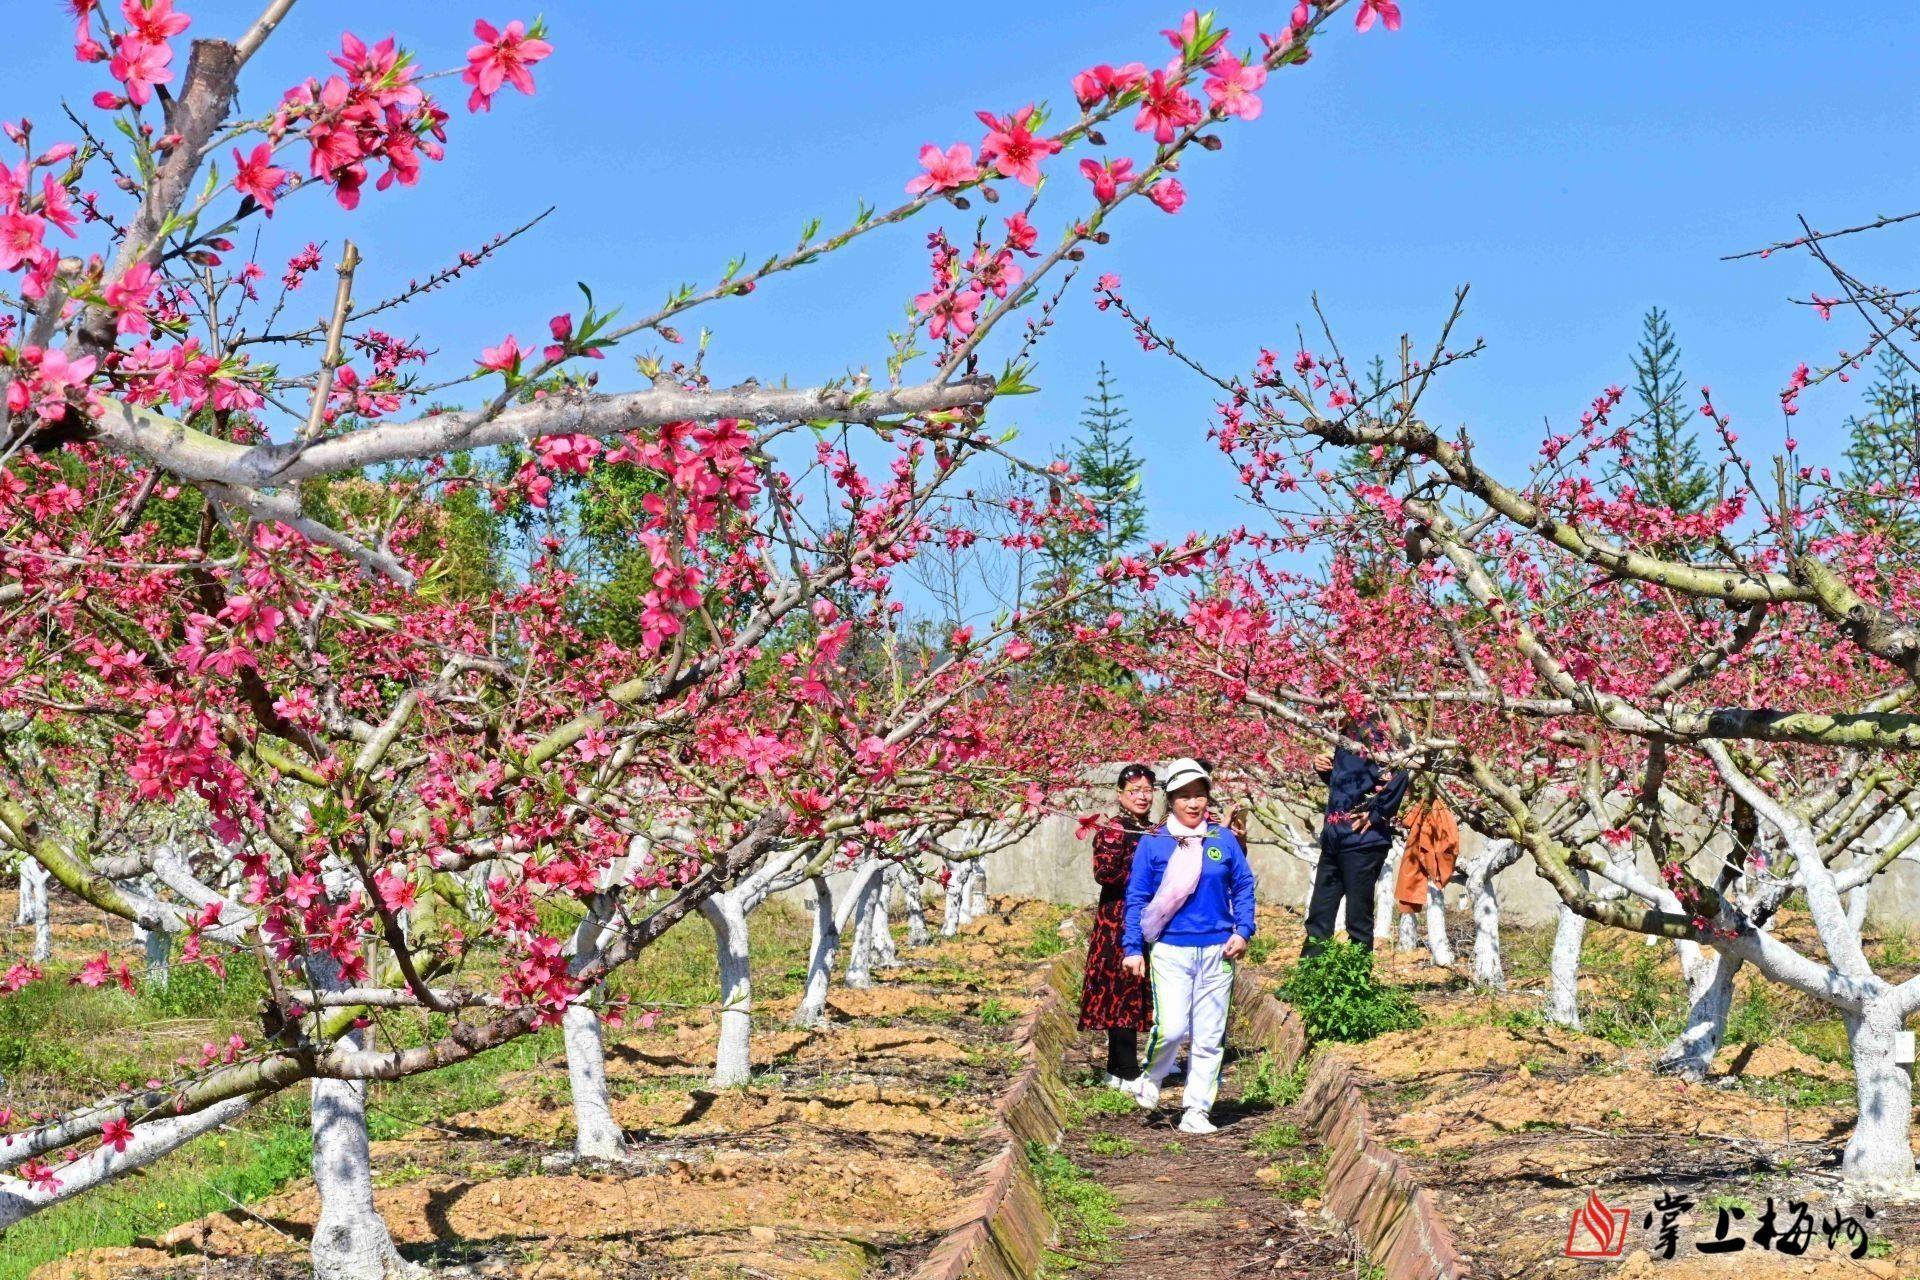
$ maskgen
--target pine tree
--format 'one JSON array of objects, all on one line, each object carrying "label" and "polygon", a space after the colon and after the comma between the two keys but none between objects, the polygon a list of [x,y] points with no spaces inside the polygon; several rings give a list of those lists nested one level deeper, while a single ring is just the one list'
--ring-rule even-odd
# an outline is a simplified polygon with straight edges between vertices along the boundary
[{"label": "pine tree", "polygon": [[1847,419],[1850,440],[1845,452],[1847,464],[1842,480],[1851,492],[1846,503],[1860,523],[1876,525],[1898,543],[1911,544],[1920,534],[1920,516],[1909,493],[1920,477],[1920,388],[1904,358],[1889,345],[1882,347],[1872,382],[1866,390],[1866,412]]},{"label": "pine tree", "polygon": [[1085,397],[1087,407],[1079,424],[1083,433],[1074,437],[1068,462],[1081,479],[1080,491],[1094,503],[1099,529],[1057,536],[1048,550],[1055,570],[1070,583],[1084,585],[1102,565],[1144,540],[1147,531],[1146,506],[1142,492],[1143,462],[1132,450],[1131,420],[1114,388],[1111,373],[1102,361],[1094,392]]},{"label": "pine tree", "polygon": [[[1086,407],[1066,460],[1080,478],[1079,492],[1092,502],[1097,528],[1054,534],[1045,549],[1048,575],[1059,590],[1080,591],[1096,584],[1099,568],[1145,540],[1147,529],[1146,504],[1142,493],[1143,461],[1133,452],[1130,420],[1104,361],[1099,367],[1095,391],[1086,397]],[[1047,664],[1052,676],[1084,680],[1117,688],[1134,687],[1135,677],[1110,661],[1069,647],[1061,658]],[[1118,604],[1114,592],[1101,589],[1053,615],[1033,632],[1035,640],[1050,641],[1070,635],[1076,625],[1106,617]]]},{"label": "pine tree", "polygon": [[1653,306],[1643,318],[1643,337],[1631,363],[1636,375],[1635,393],[1642,407],[1629,477],[1642,500],[1686,516],[1703,510],[1712,487],[1712,479],[1701,461],[1693,431],[1688,425],[1694,411],[1682,403],[1687,384],[1678,369],[1679,352],[1664,311]]},{"label": "pine tree", "polygon": [[1094,501],[1103,524],[1101,530],[1092,536],[1092,550],[1102,564],[1143,540],[1147,529],[1145,498],[1142,492],[1143,461],[1132,452],[1131,421],[1122,404],[1122,398],[1112,390],[1111,374],[1103,362],[1099,366],[1095,391],[1086,397],[1087,408],[1081,422],[1086,437],[1076,437],[1073,463],[1082,480],[1083,491]]}]

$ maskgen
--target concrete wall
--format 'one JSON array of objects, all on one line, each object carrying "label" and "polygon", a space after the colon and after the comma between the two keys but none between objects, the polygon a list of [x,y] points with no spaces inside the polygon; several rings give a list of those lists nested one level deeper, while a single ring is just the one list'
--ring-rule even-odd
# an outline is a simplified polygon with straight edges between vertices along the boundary
[{"label": "concrete wall", "polygon": [[[1069,905],[1087,904],[1097,899],[1097,888],[1091,874],[1091,841],[1075,839],[1076,823],[1072,817],[1058,816],[1044,820],[1022,841],[986,859],[989,892],[1018,894]],[[1249,857],[1258,879],[1258,897],[1263,901],[1303,907],[1312,880],[1312,868],[1256,823],[1250,830]],[[1869,902],[1869,923],[1884,929],[1920,929],[1920,862],[1902,859],[1875,880]],[[1560,901],[1551,886],[1539,875],[1530,859],[1524,858],[1495,877],[1503,917],[1524,924],[1544,924],[1554,920]],[[1462,828],[1462,862],[1471,858],[1485,846],[1478,833]],[[1449,907],[1464,909],[1464,888],[1456,883],[1447,889]],[[1104,797],[1088,796],[1088,812],[1104,804]],[[1654,868],[1643,856],[1649,875]]]}]

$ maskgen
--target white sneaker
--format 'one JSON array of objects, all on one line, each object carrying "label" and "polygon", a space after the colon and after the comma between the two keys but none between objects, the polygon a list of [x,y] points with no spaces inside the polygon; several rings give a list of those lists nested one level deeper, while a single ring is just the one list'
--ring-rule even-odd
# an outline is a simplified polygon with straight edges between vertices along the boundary
[{"label": "white sneaker", "polygon": [[1160,1098],[1160,1088],[1148,1075],[1143,1075],[1136,1080],[1124,1086],[1124,1091],[1130,1095],[1142,1109],[1150,1111],[1157,1109]]},{"label": "white sneaker", "polygon": [[1103,1087],[1119,1090],[1127,1090],[1132,1082],[1121,1078],[1111,1073],[1103,1073],[1102,1080]]},{"label": "white sneaker", "polygon": [[1195,1107],[1185,1111],[1178,1127],[1181,1132],[1192,1134],[1210,1134],[1218,1131],[1218,1127],[1211,1122],[1206,1112]]}]

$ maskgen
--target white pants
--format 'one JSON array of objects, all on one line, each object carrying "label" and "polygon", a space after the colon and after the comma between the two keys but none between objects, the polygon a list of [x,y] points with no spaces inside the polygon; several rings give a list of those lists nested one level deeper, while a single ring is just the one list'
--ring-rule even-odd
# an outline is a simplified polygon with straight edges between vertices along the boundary
[{"label": "white pants", "polygon": [[1189,1043],[1189,1063],[1184,1090],[1184,1107],[1209,1112],[1215,1101],[1224,1054],[1224,1045],[1234,967],[1223,957],[1224,944],[1196,947],[1155,943],[1150,949],[1150,982],[1154,1019],[1146,1051],[1146,1074],[1156,1086],[1173,1070],[1182,1043]]}]

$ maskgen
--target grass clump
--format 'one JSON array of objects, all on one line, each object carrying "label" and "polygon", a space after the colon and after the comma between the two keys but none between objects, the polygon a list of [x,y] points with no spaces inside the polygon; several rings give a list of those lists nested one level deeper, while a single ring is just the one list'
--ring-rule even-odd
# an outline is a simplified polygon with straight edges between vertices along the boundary
[{"label": "grass clump", "polygon": [[[1104,1259],[1111,1257],[1114,1232],[1124,1225],[1114,1193],[1096,1182],[1065,1155],[1034,1141],[1027,1144],[1027,1158],[1041,1189],[1049,1214],[1057,1226],[1059,1246],[1078,1254]],[[1041,1274],[1050,1275],[1082,1266],[1081,1260],[1049,1252]]]},{"label": "grass clump", "polygon": [[1278,1068],[1270,1053],[1263,1053],[1257,1058],[1236,1068],[1242,1079],[1242,1100],[1248,1106],[1288,1107],[1297,1102],[1303,1091],[1306,1077],[1306,1066],[1304,1058],[1290,1070],[1284,1071]]},{"label": "grass clump", "polygon": [[1124,1116],[1136,1112],[1139,1104],[1133,1097],[1116,1089],[1103,1088],[1080,1091],[1068,1099],[1069,1119],[1076,1124],[1090,1115]]},{"label": "grass clump", "polygon": [[1304,1139],[1296,1125],[1284,1122],[1275,1122],[1268,1125],[1255,1135],[1250,1145],[1253,1151],[1260,1155],[1271,1156],[1302,1147]]},{"label": "grass clump", "polygon": [[1374,976],[1372,951],[1348,941],[1331,941],[1318,954],[1301,958],[1282,983],[1279,992],[1299,1012],[1311,1039],[1359,1043],[1392,1031],[1417,1027],[1422,1019],[1417,1004],[1404,989],[1380,984]]},{"label": "grass clump", "polygon": [[1612,979],[1588,998],[1582,1020],[1588,1033],[1623,1047],[1663,1043],[1678,1033],[1684,1022],[1685,1010],[1680,988],[1660,968],[1666,949],[1638,944],[1627,946],[1624,958],[1614,949],[1603,959]]},{"label": "grass clump", "polygon": [[1291,1203],[1298,1203],[1320,1196],[1324,1190],[1325,1170],[1324,1156],[1316,1155],[1287,1163],[1268,1166],[1261,1176],[1276,1196]]}]

